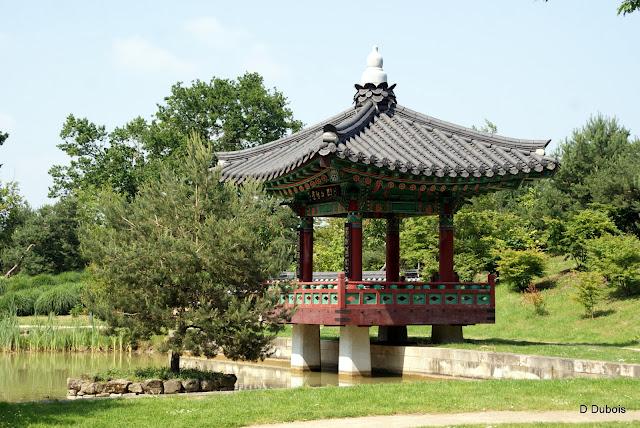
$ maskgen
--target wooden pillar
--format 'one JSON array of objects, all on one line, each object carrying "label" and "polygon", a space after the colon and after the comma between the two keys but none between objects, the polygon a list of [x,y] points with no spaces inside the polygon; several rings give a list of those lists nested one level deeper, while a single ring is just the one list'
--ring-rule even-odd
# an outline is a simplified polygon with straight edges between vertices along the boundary
[{"label": "wooden pillar", "polygon": [[455,280],[453,257],[454,251],[454,238],[453,209],[451,202],[444,202],[441,206],[439,216],[439,277],[440,281],[451,282]]},{"label": "wooden pillar", "polygon": [[362,280],[362,215],[358,212],[349,212],[347,219],[348,237],[348,261],[349,265],[347,271],[348,279],[358,281]]},{"label": "wooden pillar", "polygon": [[386,243],[386,281],[400,281],[400,250],[399,225],[400,221],[398,217],[393,215],[387,218]]},{"label": "wooden pillar", "polygon": [[[456,281],[453,258],[454,254],[454,235],[453,212],[453,202],[446,200],[442,202],[439,214],[439,280],[445,282],[452,282]],[[431,339],[432,343],[443,343],[462,342],[463,338],[462,325],[433,325]]]},{"label": "wooden pillar", "polygon": [[299,243],[300,247],[299,254],[299,272],[298,276],[301,281],[308,282],[313,281],[313,217],[301,217],[299,229]]}]

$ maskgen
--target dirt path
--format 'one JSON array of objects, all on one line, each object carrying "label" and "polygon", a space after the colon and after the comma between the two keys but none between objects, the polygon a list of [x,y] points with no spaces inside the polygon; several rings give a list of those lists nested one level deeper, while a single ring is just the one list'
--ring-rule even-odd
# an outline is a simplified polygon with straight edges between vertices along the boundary
[{"label": "dirt path", "polygon": [[327,419],[266,425],[256,425],[252,428],[335,428],[339,427],[360,428],[406,428],[430,426],[447,426],[465,424],[533,423],[549,422],[555,423],[600,422],[623,421],[621,422],[640,421],[640,411],[628,411],[623,414],[594,414],[588,413],[582,414],[577,411],[496,411],[444,414],[417,414],[407,415],[373,416],[353,418]]}]

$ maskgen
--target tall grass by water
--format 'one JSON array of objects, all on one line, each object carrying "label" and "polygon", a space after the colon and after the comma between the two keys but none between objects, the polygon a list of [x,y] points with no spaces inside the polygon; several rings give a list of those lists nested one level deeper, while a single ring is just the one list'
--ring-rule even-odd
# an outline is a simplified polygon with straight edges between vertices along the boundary
[{"label": "tall grass by water", "polygon": [[124,332],[120,331],[113,335],[106,335],[103,329],[92,320],[89,325],[80,321],[62,326],[55,317],[50,316],[44,320],[36,320],[34,324],[27,327],[20,326],[18,317],[14,314],[0,314],[0,352],[69,351],[75,352],[88,351],[125,351],[130,350],[129,341]]}]

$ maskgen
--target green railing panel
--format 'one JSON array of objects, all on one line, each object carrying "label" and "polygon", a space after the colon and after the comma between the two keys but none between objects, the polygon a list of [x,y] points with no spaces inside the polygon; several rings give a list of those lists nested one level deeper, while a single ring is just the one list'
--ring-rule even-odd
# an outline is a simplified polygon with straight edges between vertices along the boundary
[{"label": "green railing panel", "polygon": [[434,294],[429,296],[429,304],[441,304],[442,302],[442,295],[440,294]]},{"label": "green railing panel", "polygon": [[489,305],[490,303],[490,294],[480,293],[478,294],[477,295],[477,304],[482,305]]},{"label": "green railing panel", "polygon": [[325,293],[322,296],[322,304],[329,304],[330,302],[330,298],[329,294]]},{"label": "green railing panel", "polygon": [[426,294],[421,294],[415,293],[417,294],[413,294],[413,304],[415,304],[424,305],[426,302]]},{"label": "green railing panel", "polygon": [[363,303],[366,304],[376,304],[377,302],[377,294],[373,293],[364,293],[363,296]]},{"label": "green railing panel", "polygon": [[398,293],[396,296],[396,303],[400,305],[406,305],[410,303],[410,297],[408,293]]},{"label": "green railing panel", "polygon": [[313,297],[313,304],[320,304],[320,297],[322,297],[318,294],[314,294]]},{"label": "green railing panel", "polygon": [[458,302],[458,295],[456,294],[450,293],[446,293],[445,296],[445,304],[457,304]]},{"label": "green railing panel", "polygon": [[331,293],[330,296],[330,300],[331,304],[338,304],[338,294],[336,293]]},{"label": "green railing panel", "polygon": [[473,295],[469,294],[470,295],[464,294],[461,297],[462,302],[460,303],[465,304],[469,304],[467,305],[473,304]]},{"label": "green railing panel", "polygon": [[437,289],[445,289],[446,287],[446,285],[444,284],[439,284],[438,286],[437,284]]},{"label": "green railing panel", "polygon": [[286,296],[281,294],[279,300],[280,304],[284,304],[286,300]]},{"label": "green railing panel", "polygon": [[304,297],[304,303],[307,304],[311,304],[312,302],[312,295],[307,293]]},{"label": "green railing panel", "polygon": [[355,305],[360,304],[360,294],[358,293],[346,293],[345,295],[346,305]]},{"label": "green railing panel", "polygon": [[288,294],[288,303],[290,304],[294,304],[294,294]]},{"label": "green railing panel", "polygon": [[301,294],[296,294],[296,303],[298,304],[302,304],[303,302],[303,295]]},{"label": "green railing panel", "polygon": [[425,284],[421,287],[424,289],[431,289],[431,286],[429,284]]},{"label": "green railing panel", "polygon": [[393,304],[393,295],[390,293],[380,293],[380,303],[383,304]]}]

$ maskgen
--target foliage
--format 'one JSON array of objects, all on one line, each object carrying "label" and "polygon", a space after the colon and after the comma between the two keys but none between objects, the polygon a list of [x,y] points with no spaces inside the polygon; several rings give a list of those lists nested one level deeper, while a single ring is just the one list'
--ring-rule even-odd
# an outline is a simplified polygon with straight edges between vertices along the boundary
[{"label": "foliage", "polygon": [[215,381],[220,380],[224,375],[224,373],[207,371],[191,368],[187,368],[183,369],[178,373],[172,371],[167,367],[140,367],[131,369],[111,369],[97,373],[88,377],[94,381],[106,381],[116,379],[125,379],[133,381],[139,381],[151,379],[159,379],[161,380],[176,379],[188,380],[186,379],[209,380]]},{"label": "foliage", "polygon": [[574,206],[570,209],[585,209],[596,203],[608,208],[619,229],[640,235],[640,225],[638,219],[640,212],[640,183],[637,172],[640,168],[640,141],[630,139],[630,132],[618,123],[616,119],[599,115],[589,119],[584,127],[574,130],[572,137],[567,139],[560,145],[558,154],[561,158],[561,167],[557,172],[552,181],[556,189],[568,197]]},{"label": "foliage", "polygon": [[3,268],[12,266],[19,263],[21,272],[34,275],[40,273],[59,273],[64,271],[81,269],[84,265],[84,261],[79,252],[79,240],[77,234],[78,223],[76,218],[77,202],[72,198],[64,198],[52,206],[44,206],[26,217],[23,223],[15,228],[12,234],[10,243],[0,253]]},{"label": "foliage", "polygon": [[64,195],[83,189],[111,188],[117,193],[132,197],[145,179],[156,176],[160,163],[173,162],[185,153],[188,138],[193,134],[210,143],[214,151],[227,151],[250,147],[278,139],[290,131],[297,131],[301,126],[301,122],[295,120],[283,94],[276,89],[265,89],[262,77],[255,73],[247,73],[234,80],[228,79],[212,78],[210,82],[196,80],[189,86],[185,86],[180,82],[172,86],[171,93],[157,109],[151,121],[138,117],[125,125],[108,132],[104,126],[94,124],[85,118],[77,118],[73,115],[68,116],[60,135],[63,141],[58,147],[71,158],[69,166],[57,165],[50,170],[54,183],[50,190],[50,196]]},{"label": "foliage", "polygon": [[587,245],[588,256],[587,261],[587,265],[590,270],[601,273],[620,295],[627,296],[640,294],[640,240],[634,236],[628,235],[616,236],[606,235],[599,238],[589,241]]},{"label": "foliage", "polygon": [[577,277],[576,292],[574,299],[584,307],[584,313],[585,317],[594,318],[594,310],[603,295],[603,291],[604,279],[602,275],[596,272],[578,272]]},{"label": "foliage", "polygon": [[548,313],[545,302],[544,297],[534,284],[530,283],[525,290],[523,297],[523,301],[528,304],[532,305],[534,308],[535,314],[541,316],[548,315]]},{"label": "foliage", "polygon": [[623,14],[621,15],[626,15],[631,13],[639,9],[640,7],[640,0],[623,0],[619,6],[617,11],[618,15]]},{"label": "foliage", "polygon": [[586,262],[587,256],[587,252],[586,245],[589,240],[608,234],[618,234],[619,230],[605,212],[588,209],[577,212],[565,224],[565,230],[561,242],[561,248],[575,260],[579,268],[583,268]]},{"label": "foliage", "polygon": [[23,316],[34,315],[36,302],[42,293],[43,290],[32,288],[16,291],[12,291],[0,296],[0,312],[10,312],[15,313],[19,316]]},{"label": "foliage", "polygon": [[129,328],[135,340],[157,334],[170,334],[167,346],[178,354],[187,348],[196,354],[215,355],[221,348],[228,358],[257,360],[267,355],[270,342],[280,327],[281,316],[273,312],[275,297],[263,285],[265,280],[274,276],[290,263],[294,230],[291,212],[272,197],[265,195],[257,183],[245,182],[240,189],[230,184],[220,184],[218,171],[210,171],[211,150],[195,137],[175,169],[165,164],[159,171],[159,179],[143,184],[135,199],[131,201],[114,192],[102,191],[92,221],[82,227],[82,246],[84,253],[92,263],[91,268],[96,278],[91,289],[94,308],[114,327]]},{"label": "foliage", "polygon": [[544,272],[546,260],[545,254],[538,250],[533,249],[523,250],[504,249],[500,252],[497,269],[500,275],[500,280],[509,284],[515,289],[519,291],[525,291],[535,276],[541,276]]},{"label": "foliage", "polygon": [[68,315],[73,308],[82,304],[82,295],[85,288],[85,283],[66,283],[50,288],[42,292],[35,303],[34,309],[36,314],[45,314]]}]

